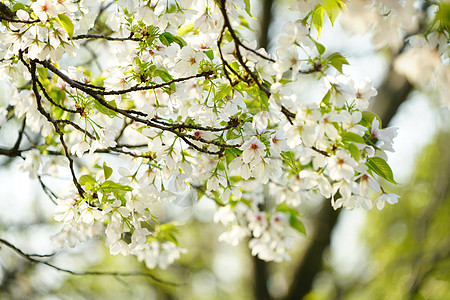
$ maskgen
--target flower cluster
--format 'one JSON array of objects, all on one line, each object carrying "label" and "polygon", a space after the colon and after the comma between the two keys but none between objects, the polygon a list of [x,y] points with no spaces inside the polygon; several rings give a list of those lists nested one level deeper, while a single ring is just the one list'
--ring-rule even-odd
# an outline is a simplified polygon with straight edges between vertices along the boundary
[{"label": "flower cluster", "polygon": [[[348,2],[348,12],[343,14],[343,27],[350,31],[356,30],[360,33],[373,32],[373,44],[378,48],[387,47],[396,55],[394,62],[394,68],[396,72],[406,77],[409,81],[427,92],[432,92],[440,98],[442,105],[448,109],[450,105],[449,98],[450,69],[448,48],[450,41],[448,18],[444,16],[449,7],[448,2],[415,1],[411,0],[403,1],[365,1],[360,0]],[[404,35],[408,36],[406,46],[404,42]],[[427,11],[435,11],[431,14]]]},{"label": "flower cluster", "polygon": [[[134,255],[149,268],[166,267],[184,253],[177,240],[177,224],[161,211],[167,204],[188,205],[205,196],[217,204],[216,220],[229,228],[218,238],[234,245],[248,238],[252,254],[266,260],[282,261],[289,258],[287,250],[292,248],[295,231],[305,233],[300,217],[299,206],[304,198],[319,195],[329,199],[333,208],[383,208],[385,203],[396,203],[396,195],[386,193],[380,185],[381,179],[395,183],[384,151],[393,151],[394,128],[383,129],[377,116],[367,110],[369,99],[378,94],[369,79],[358,82],[343,74],[342,66],[349,63],[340,53],[326,55],[325,47],[316,40],[322,23],[318,21],[318,10],[330,10],[319,1],[300,1],[296,7],[303,19],[285,24],[274,55],[255,48],[256,42],[242,40],[237,30],[251,11],[245,1],[118,1],[105,11],[107,18],[97,18],[95,13],[99,8],[97,1],[67,1],[38,0],[27,6],[11,2],[15,17],[6,21],[0,32],[1,74],[11,82],[11,102],[16,118],[26,118],[26,124],[43,136],[38,147],[22,154],[21,169],[35,177],[42,173],[56,174],[58,163],[54,160],[41,170],[42,157],[48,154],[65,158],[69,165],[73,194],[58,199],[54,220],[64,223],[64,230],[55,239],[61,246],[101,234],[112,254]],[[321,102],[307,102],[296,89],[304,76],[313,76],[325,86]],[[94,65],[63,67],[85,56],[81,50],[90,41],[102,55],[93,55]],[[102,153],[117,153],[120,159],[114,159]],[[373,202],[372,193],[380,196]]]}]

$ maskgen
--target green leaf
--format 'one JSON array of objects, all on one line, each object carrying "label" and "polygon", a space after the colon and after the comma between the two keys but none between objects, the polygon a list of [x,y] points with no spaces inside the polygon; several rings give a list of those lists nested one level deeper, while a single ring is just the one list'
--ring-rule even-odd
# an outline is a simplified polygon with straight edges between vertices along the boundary
[{"label": "green leaf", "polygon": [[366,164],[369,168],[371,170],[381,177],[387,180],[392,183],[397,184],[397,183],[394,179],[392,170],[385,160],[379,157],[372,157],[374,158],[369,158]]},{"label": "green leaf", "polygon": [[15,11],[22,10],[26,10],[26,6],[22,3],[18,2],[19,3],[15,3],[12,8],[12,11],[17,12]]},{"label": "green leaf", "polygon": [[174,42],[173,35],[168,32],[163,32],[159,37],[159,39],[163,45],[167,46],[171,46],[169,45]]},{"label": "green leaf", "polygon": [[292,228],[296,229],[299,232],[306,235],[306,231],[304,225],[296,216],[292,215],[290,215],[289,222]]},{"label": "green leaf", "polygon": [[292,170],[294,173],[298,174],[301,170],[297,164],[295,159],[294,154],[292,151],[288,151],[286,152],[281,152],[280,154],[283,159],[286,163]]},{"label": "green leaf", "polygon": [[304,226],[302,222],[299,219],[300,216],[297,210],[285,204],[282,204],[277,207],[276,211],[282,212],[288,215],[289,219],[289,224],[290,222],[291,227],[302,233],[306,235],[306,231]]},{"label": "green leaf", "polygon": [[96,182],[95,178],[90,175],[82,175],[78,180],[79,184],[82,185],[86,185],[88,183],[93,184],[97,183]]},{"label": "green leaf", "polygon": [[72,23],[71,19],[64,14],[59,14],[56,19],[57,22],[65,29],[71,39],[73,37],[74,27],[73,23]]},{"label": "green leaf", "polygon": [[168,32],[163,32],[165,33],[160,34],[159,39],[165,46],[169,46],[173,43],[174,43],[178,44],[182,49],[187,43],[181,37],[172,35],[172,34]]},{"label": "green leaf", "polygon": [[124,185],[117,183],[108,180],[101,184],[102,191],[109,192],[128,191],[132,191],[132,189],[130,186]]},{"label": "green leaf", "polygon": [[259,99],[263,107],[263,108],[267,110],[269,106],[269,99],[264,91],[263,91],[259,89],[257,89],[259,95]]},{"label": "green leaf", "polygon": [[204,54],[211,60],[215,59],[214,58],[214,54],[212,50],[207,50],[209,51],[205,51]]},{"label": "green leaf", "polygon": [[325,95],[321,101],[322,104],[328,105],[330,104],[331,94],[331,88]]},{"label": "green leaf", "polygon": [[324,51],[325,53],[326,48],[321,44],[315,41],[314,40],[317,49],[320,55],[323,55]]},{"label": "green leaf", "polygon": [[47,80],[48,76],[48,69],[46,68],[37,68],[38,73],[41,79],[46,80]]},{"label": "green leaf", "polygon": [[373,112],[369,111],[362,111],[362,119],[360,122],[361,125],[366,127],[370,127],[373,122],[373,119],[375,118],[379,119],[378,120],[381,127],[381,120],[379,116]]},{"label": "green leaf", "polygon": [[346,143],[353,142],[364,144],[365,144],[365,142],[363,138],[357,134],[350,132],[346,132],[342,134],[342,142]]},{"label": "green leaf", "polygon": [[325,11],[329,18],[332,24],[333,26],[334,24],[334,22],[342,9],[344,8],[344,2],[341,0],[324,0],[323,2],[323,6],[325,10]]},{"label": "green leaf", "polygon": [[312,17],[312,23],[313,25],[316,29],[318,33],[318,35],[319,37],[323,26],[324,10],[324,8],[320,5],[319,4],[313,12]]},{"label": "green leaf", "polygon": [[164,70],[158,70],[160,69],[153,71],[153,75],[156,76],[160,77],[164,82],[167,82],[173,80],[173,78],[168,72]]},{"label": "green leaf", "polygon": [[220,100],[230,95],[232,91],[232,87],[231,86],[227,84],[228,85],[220,85],[218,89],[215,94],[214,99],[215,101]]},{"label": "green leaf", "polygon": [[341,73],[342,73],[342,65],[347,65],[349,64],[345,57],[344,57],[339,53],[334,53],[328,57],[328,62]]},{"label": "green leaf", "polygon": [[173,38],[175,43],[177,43],[180,47],[181,48],[182,48],[187,45],[187,42],[183,39],[181,37],[172,35]]},{"label": "green leaf", "polygon": [[104,161],[103,166],[103,168],[105,179],[106,180],[111,176],[113,172],[112,168],[108,167]]},{"label": "green leaf", "polygon": [[[105,115],[106,115],[111,118],[117,116],[117,113],[112,110],[111,110],[100,103],[96,100],[93,101],[93,106],[100,112]],[[107,102],[114,107],[116,107],[115,101],[113,100]]]},{"label": "green leaf", "polygon": [[177,33],[181,36],[186,34],[192,31],[193,31],[194,27],[193,23],[188,25],[184,26],[178,29]]},{"label": "green leaf", "polygon": [[353,143],[348,143],[347,145],[347,149],[350,153],[353,158],[358,162],[359,161],[361,157],[361,153],[358,147]]}]

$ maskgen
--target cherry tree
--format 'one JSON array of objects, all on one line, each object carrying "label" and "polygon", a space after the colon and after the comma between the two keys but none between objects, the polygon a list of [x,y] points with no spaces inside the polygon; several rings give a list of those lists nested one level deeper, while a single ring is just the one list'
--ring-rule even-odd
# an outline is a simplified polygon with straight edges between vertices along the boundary
[{"label": "cherry tree", "polygon": [[[51,239],[60,247],[72,246],[89,238],[101,237],[112,255],[133,255],[150,269],[168,267],[188,250],[177,240],[178,220],[161,220],[158,215],[161,206],[171,203],[184,206],[205,198],[215,203],[216,211],[214,221],[224,226],[218,240],[234,245],[247,242],[252,254],[265,261],[281,261],[289,259],[289,249],[305,231],[301,218],[300,204],[307,199],[327,198],[333,209],[383,209],[386,203],[395,204],[399,196],[389,192],[389,184],[396,184],[385,151],[394,151],[395,128],[383,128],[381,119],[369,109],[369,101],[378,93],[369,79],[358,81],[345,74],[346,57],[338,52],[330,53],[318,40],[326,18],[333,23],[342,11],[344,23],[359,22],[365,26],[349,26],[365,30],[373,28],[381,32],[373,35],[376,44],[398,50],[403,33],[395,26],[411,20],[404,16],[415,11],[411,2],[326,0],[296,1],[291,5],[298,18],[285,24],[272,52],[257,47],[257,42],[247,34],[251,17],[250,1],[203,0],[195,1],[116,1],[110,2],[37,0],[28,5],[17,1],[4,1],[0,7],[0,43],[1,77],[8,82],[9,102],[0,105],[0,126],[10,121],[22,124],[13,147],[0,147],[0,154],[20,160],[17,167],[39,182],[55,206],[54,219],[64,225],[62,231]],[[448,17],[449,5],[425,1],[424,5],[435,8],[431,22],[418,18],[408,26],[425,27],[427,32],[411,35],[411,47],[396,60],[395,67],[412,81],[427,87],[430,83],[443,86],[441,98],[448,101]],[[41,177],[58,177],[63,172],[69,172],[71,177],[66,194],[56,194]],[[320,99],[304,99],[300,86],[306,76],[322,84]],[[390,38],[385,40],[377,18],[389,19]],[[411,62],[425,65],[426,81],[421,80],[423,73],[410,72]],[[432,53],[429,63],[424,63],[419,53]],[[26,131],[32,131],[37,138],[30,138]],[[15,247],[2,239],[3,245]]]}]

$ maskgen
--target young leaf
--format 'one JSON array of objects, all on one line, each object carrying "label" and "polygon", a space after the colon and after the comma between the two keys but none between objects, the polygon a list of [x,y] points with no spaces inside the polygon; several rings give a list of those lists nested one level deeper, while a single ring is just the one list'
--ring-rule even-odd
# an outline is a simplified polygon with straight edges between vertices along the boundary
[{"label": "young leaf", "polygon": [[312,15],[312,23],[313,25],[316,29],[318,33],[318,36],[320,36],[321,30],[323,26],[324,10],[324,8],[320,5],[318,6],[317,6]]},{"label": "young leaf", "polygon": [[325,105],[329,105],[330,104],[331,92],[331,88],[325,95],[321,101],[321,103]]},{"label": "young leaf", "polygon": [[264,109],[268,109],[269,105],[269,100],[265,92],[259,89],[258,90],[259,98],[262,105]]},{"label": "young leaf", "polygon": [[362,114],[362,118],[361,122],[360,122],[362,126],[369,127],[372,123],[374,118],[377,118],[381,126],[381,120],[379,116],[373,112],[369,111],[363,111]]},{"label": "young leaf", "polygon": [[204,54],[211,60],[215,59],[214,58],[214,54],[212,50],[207,50],[209,51],[205,51]]},{"label": "young leaf", "polygon": [[132,191],[132,189],[130,186],[119,184],[121,183],[117,183],[107,180],[109,181],[105,181],[102,185],[101,183],[101,188],[106,192],[110,192],[127,191]]},{"label": "young leaf", "polygon": [[328,62],[341,73],[342,73],[342,65],[347,65],[349,64],[345,57],[344,57],[339,53],[334,53],[328,57]]},{"label": "young leaf", "polygon": [[301,171],[299,167],[297,165],[294,157],[294,153],[292,151],[289,151],[285,152],[281,152],[280,154],[283,159],[292,170],[297,174]]},{"label": "young leaf", "polygon": [[187,45],[187,42],[183,39],[181,37],[172,35],[173,38],[175,43],[177,43],[180,47],[181,48],[182,48]]},{"label": "young leaf", "polygon": [[371,170],[381,177],[387,180],[392,183],[397,184],[393,177],[393,173],[390,167],[385,160],[379,157],[372,157],[374,158],[369,158],[366,164],[369,168]]},{"label": "young leaf", "polygon": [[332,24],[333,25],[335,21],[341,10],[342,9],[344,8],[344,2],[341,0],[324,0],[323,2],[323,6],[325,10],[325,11],[329,18]]},{"label": "young leaf", "polygon": [[354,142],[363,144],[365,143],[364,139],[360,136],[354,133],[350,132],[346,132],[342,134],[342,142],[346,143],[350,142]]},{"label": "young leaf", "polygon": [[347,148],[353,158],[357,161],[359,161],[361,157],[361,153],[358,147],[353,143],[349,143],[348,145],[347,143]]},{"label": "young leaf", "polygon": [[106,180],[111,176],[113,172],[112,168],[108,167],[104,161],[103,166],[103,168],[105,179]]},{"label": "young leaf", "polygon": [[167,71],[163,70],[156,70],[153,72],[154,76],[158,76],[159,77],[165,82],[171,81],[173,78]]},{"label": "young leaf", "polygon": [[289,222],[292,228],[296,229],[299,232],[306,235],[306,231],[303,223],[295,216],[291,214],[289,220]]},{"label": "young leaf", "polygon": [[180,28],[179,28],[177,32],[179,36],[184,35],[192,31],[193,31],[194,25],[192,24],[184,26]]},{"label": "young leaf", "polygon": [[320,55],[323,55],[324,51],[325,53],[326,48],[321,44],[317,42],[315,42],[316,47]]},{"label": "young leaf", "polygon": [[166,46],[170,46],[170,44],[174,42],[174,39],[172,35],[168,32],[163,32],[159,37],[160,42]]},{"label": "young leaf", "polygon": [[81,185],[85,185],[87,183],[95,184],[96,182],[95,178],[90,175],[82,175],[78,180],[79,184]]},{"label": "young leaf", "polygon": [[291,207],[286,204],[282,204],[277,207],[276,211],[282,212],[288,215],[289,219],[289,224],[290,222],[291,227],[302,233],[306,235],[306,231],[304,226],[302,222],[299,219],[300,216],[297,210]]},{"label": "young leaf", "polygon": [[65,29],[71,39],[73,37],[74,27],[73,23],[72,23],[71,19],[64,14],[59,14],[56,19],[57,22]]},{"label": "young leaf", "polygon": [[232,87],[229,85],[220,85],[214,97],[214,100],[218,100],[222,99],[227,96],[229,96],[232,91]]}]

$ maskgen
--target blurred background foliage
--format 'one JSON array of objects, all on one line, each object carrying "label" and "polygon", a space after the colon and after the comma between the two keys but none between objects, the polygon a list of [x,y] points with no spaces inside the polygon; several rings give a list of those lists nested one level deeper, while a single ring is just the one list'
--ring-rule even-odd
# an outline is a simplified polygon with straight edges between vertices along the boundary
[{"label": "blurred background foliage", "polygon": [[368,252],[368,265],[357,271],[357,277],[349,278],[333,277],[334,285],[325,292],[319,284],[305,299],[347,299],[351,300],[364,299],[450,299],[450,237],[449,233],[450,223],[450,192],[449,188],[450,160],[450,131],[442,131],[437,134],[430,145],[426,147],[418,158],[416,166],[409,183],[401,186],[397,192],[401,195],[400,202],[380,212],[372,211],[367,214],[366,225],[360,236]]}]

